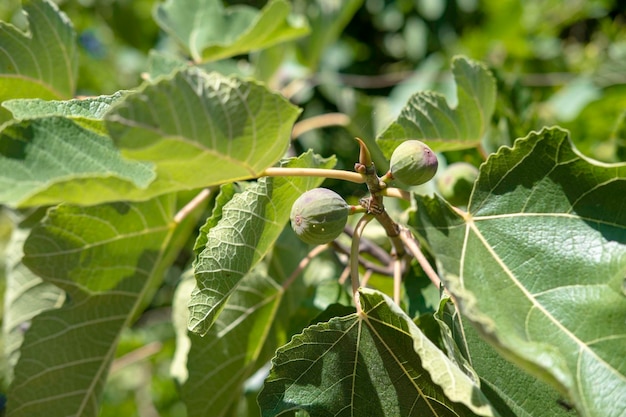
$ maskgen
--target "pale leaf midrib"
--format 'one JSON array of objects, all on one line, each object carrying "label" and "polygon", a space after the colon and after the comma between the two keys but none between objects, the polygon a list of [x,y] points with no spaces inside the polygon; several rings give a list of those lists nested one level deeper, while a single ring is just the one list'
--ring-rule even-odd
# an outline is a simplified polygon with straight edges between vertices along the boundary
[{"label": "pale leaf midrib", "polygon": [[[621,374],[614,368],[600,357],[586,344],[575,335],[561,323],[541,304],[537,301],[533,294],[529,292],[515,276],[513,273],[488,243],[486,239],[473,222],[467,222],[468,228],[472,230],[492,257],[511,281],[531,303],[535,308],[539,311],[560,330],[566,336],[578,346],[580,352],[586,352],[595,358],[597,362],[602,364],[606,369],[615,374],[626,382],[626,376]],[[467,241],[465,241],[462,250],[463,256],[467,250]],[[461,270],[461,278],[464,274],[464,270]],[[536,343],[534,340],[530,343]]]}]

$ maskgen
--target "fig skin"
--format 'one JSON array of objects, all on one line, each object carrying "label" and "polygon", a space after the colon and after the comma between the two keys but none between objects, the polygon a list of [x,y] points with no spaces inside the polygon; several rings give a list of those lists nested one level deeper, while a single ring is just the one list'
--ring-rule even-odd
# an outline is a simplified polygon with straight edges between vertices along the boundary
[{"label": "fig skin", "polygon": [[304,193],[294,202],[290,216],[291,224],[292,228],[298,237],[306,243],[319,245],[328,243],[334,240],[341,235],[347,222],[349,211],[349,206],[343,198],[338,194],[331,190],[323,188],[315,188]]},{"label": "fig skin", "polygon": [[438,161],[436,155],[427,145],[420,141],[416,140],[407,140],[399,145],[394,151],[390,160],[390,168],[393,178],[398,180],[407,185],[413,186],[423,184],[433,178],[437,171],[438,165]]},{"label": "fig skin", "polygon": [[455,206],[465,206],[468,204],[473,187],[479,173],[478,169],[472,164],[465,162],[457,162],[449,165],[437,179],[436,185],[441,195],[451,204]]}]

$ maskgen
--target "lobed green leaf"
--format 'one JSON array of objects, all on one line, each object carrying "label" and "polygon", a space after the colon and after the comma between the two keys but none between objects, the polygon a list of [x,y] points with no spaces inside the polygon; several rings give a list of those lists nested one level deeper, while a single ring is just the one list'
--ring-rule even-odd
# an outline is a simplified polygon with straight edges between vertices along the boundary
[{"label": "lobed green leaf", "polygon": [[476,384],[451,362],[387,296],[374,290],[360,289],[360,298],[364,313],[333,318],[328,322],[310,326],[277,351],[270,374],[259,397],[263,417],[275,416],[290,410],[304,410],[313,417],[333,415],[366,416],[491,416],[496,415]]},{"label": "lobed green leaf", "polygon": [[452,63],[452,71],[457,87],[458,105],[452,109],[441,94],[430,92],[419,92],[412,96],[396,120],[389,125],[376,139],[384,154],[389,158],[396,147],[402,142],[408,139],[418,139],[429,145],[435,151],[447,151],[480,147],[483,136],[487,133],[495,107],[496,97],[496,86],[494,77],[483,64],[463,57],[455,57]]},{"label": "lobed green leaf", "polygon": [[438,198],[419,198],[417,214],[413,222],[436,254],[444,272],[444,282],[457,301],[462,313],[499,352],[539,378],[552,384],[584,416],[623,417],[626,404],[626,361],[626,335],[624,324],[626,317],[626,295],[623,290],[626,274],[626,211],[621,196],[626,195],[626,165],[608,165],[589,160],[573,149],[567,133],[557,127],[532,133],[526,138],[517,140],[513,148],[503,148],[482,166],[466,214],[455,210]]},{"label": "lobed green leaf", "polygon": [[481,390],[501,415],[521,417],[564,417],[571,416],[566,404],[556,389],[525,372],[520,368],[505,359],[481,337],[477,330],[462,317],[448,298],[444,297],[436,314],[444,339],[448,340],[446,351],[448,355],[457,358],[463,355],[463,361],[471,363],[471,373],[480,376]]},{"label": "lobed green leaf", "polygon": [[129,94],[124,100],[113,107],[106,117],[109,133],[125,157],[154,162],[157,176],[148,193],[153,195],[184,189],[192,189],[257,177],[264,169],[273,165],[283,156],[289,146],[291,130],[300,111],[280,95],[271,92],[260,84],[214,73],[208,74],[198,69],[191,68],[162,79],[154,84],[146,84],[137,91]]},{"label": "lobed green leaf", "polygon": [[[289,145],[291,129],[299,111],[285,99],[258,84],[215,74],[207,74],[197,69],[189,69],[153,84],[148,84],[136,92],[123,92],[91,99],[62,101],[13,100],[4,104],[23,122],[6,125],[0,136],[0,201],[11,206],[45,205],[66,202],[88,205],[121,200],[142,200],[170,192],[194,189],[242,179],[254,178],[281,158]],[[108,129],[120,148],[122,153],[103,132],[103,114]],[[145,161],[128,161],[122,155]]]}]

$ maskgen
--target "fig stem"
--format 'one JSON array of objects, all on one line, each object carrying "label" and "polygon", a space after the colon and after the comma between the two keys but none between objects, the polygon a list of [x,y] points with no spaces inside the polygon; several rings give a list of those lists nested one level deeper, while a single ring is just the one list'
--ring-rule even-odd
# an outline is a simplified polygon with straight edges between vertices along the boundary
[{"label": "fig stem", "polygon": [[399,198],[404,200],[409,201],[411,200],[411,196],[410,192],[397,188],[391,187],[389,188],[383,189],[380,193],[382,194],[381,195],[390,197]]},{"label": "fig stem", "polygon": [[365,176],[361,174],[354,172],[342,170],[310,168],[294,168],[270,167],[260,173],[259,177],[265,176],[272,177],[297,176],[317,177],[330,178],[344,180],[356,183],[365,183]]},{"label": "fig stem", "polygon": [[358,293],[360,285],[359,270],[359,255],[360,239],[365,227],[374,217],[372,214],[364,214],[358,221],[355,227],[351,245],[350,264],[350,268],[352,291],[356,309],[358,316],[362,314]]},{"label": "fig stem", "polygon": [[362,206],[360,205],[356,206],[352,205],[349,205],[349,210],[348,214],[351,215],[359,213],[366,213],[366,209]]}]

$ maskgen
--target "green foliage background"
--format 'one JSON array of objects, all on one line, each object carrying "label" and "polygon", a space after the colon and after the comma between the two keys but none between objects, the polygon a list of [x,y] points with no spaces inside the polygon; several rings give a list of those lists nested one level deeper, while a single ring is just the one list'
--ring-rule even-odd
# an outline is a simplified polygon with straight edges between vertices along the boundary
[{"label": "green foliage background", "polygon": [[[411,94],[430,89],[442,93],[453,106],[457,104],[457,92],[448,66],[458,53],[485,63],[496,77],[497,94],[491,123],[496,127],[482,143],[488,153],[545,126],[559,125],[571,131],[575,146],[587,156],[606,162],[626,162],[626,10],[622,1],[593,1],[405,0],[348,0],[333,16],[321,16],[318,8],[333,2],[293,0],[293,12],[308,17],[311,34],[290,42],[290,56],[282,45],[266,45],[262,51],[247,53],[233,49],[204,64],[207,68],[252,77],[276,89],[307,75],[290,100],[303,109],[299,116],[292,107],[263,118],[284,116],[303,119],[338,111],[351,117],[348,124],[309,131],[292,144],[296,156],[309,149],[325,157],[336,156],[336,168],[351,169],[357,151],[354,135],[372,140],[398,115]],[[176,244],[180,254],[163,253],[159,256],[176,258],[159,287],[144,289],[154,294],[144,311],[138,307],[138,320],[128,329],[121,330],[119,346],[112,359],[113,370],[105,386],[101,416],[135,415],[188,416],[170,372],[183,372],[175,357],[176,329],[171,320],[172,302],[181,277],[194,255],[193,238]],[[108,94],[137,87],[145,76],[154,78],[162,72],[151,50],[155,47],[159,54],[176,54],[181,48],[153,19],[153,11],[159,2],[147,0],[77,0],[56,2],[73,23],[79,38],[76,94],[86,96]],[[339,265],[327,254],[315,263],[317,274],[307,273],[281,308],[286,311],[260,312],[276,318],[276,325],[266,335],[278,348],[326,307],[346,297],[335,282],[326,278],[340,275]],[[42,217],[42,211],[13,213],[6,209],[0,213],[0,248],[12,246],[21,227],[27,228]],[[228,415],[259,416],[255,401],[261,385],[253,376],[235,401],[223,405]],[[26,28],[17,0],[0,3],[0,19]],[[480,163],[481,158],[476,149],[445,149],[445,161]],[[293,251],[295,260],[307,253],[286,233],[279,238],[273,257]],[[354,200],[363,195],[363,187],[329,179],[323,184]],[[410,312],[433,313],[438,307],[438,294],[430,294],[430,299],[408,300]],[[265,267],[282,280],[296,266],[273,261],[272,254]],[[244,364],[251,373],[274,354],[270,350],[256,352],[257,358]],[[103,126],[79,118],[75,124],[90,126],[90,138],[96,141]],[[484,357],[502,360],[485,347],[486,354],[476,358],[476,366],[493,373]],[[179,201],[152,201],[173,212],[188,196],[181,196]],[[147,167],[137,167],[136,185],[151,175]],[[372,284],[383,291],[391,285],[382,277],[373,277]],[[198,387],[187,387],[182,396],[207,395]],[[200,225],[212,206],[221,207],[219,200],[210,202],[206,212],[196,214]],[[266,1],[231,2],[227,5],[246,4],[262,9]],[[261,272],[269,294],[279,287]],[[16,260],[6,256],[3,267],[21,267]],[[386,163],[382,152],[373,156],[382,171]],[[406,285],[421,285],[418,271]],[[255,192],[242,186],[230,191],[234,194]],[[208,354],[200,346],[188,356]],[[58,217],[80,215],[59,210]],[[166,229],[166,219],[151,219]],[[157,233],[156,239],[164,239],[167,230]],[[562,407],[555,405],[555,413],[563,413]],[[124,123],[109,119],[109,125]],[[116,143],[125,143],[121,133]],[[291,320],[279,320],[288,314]]]}]

